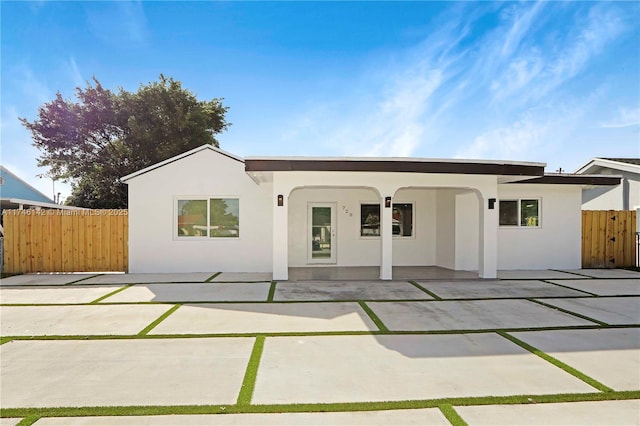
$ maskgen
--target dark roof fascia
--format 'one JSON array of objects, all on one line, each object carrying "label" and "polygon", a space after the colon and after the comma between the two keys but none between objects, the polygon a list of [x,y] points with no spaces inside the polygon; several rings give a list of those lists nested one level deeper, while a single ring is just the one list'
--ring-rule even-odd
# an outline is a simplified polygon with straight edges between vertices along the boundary
[{"label": "dark roof fascia", "polygon": [[513,182],[517,184],[546,184],[569,185],[607,186],[614,186],[620,184],[622,178],[619,176],[606,176],[602,175],[600,176],[578,175],[546,175],[544,176],[530,179],[516,182]]},{"label": "dark roof fascia", "polygon": [[420,173],[463,174],[496,175],[539,176],[544,175],[544,167],[532,165],[514,164],[484,163],[424,161],[402,161],[332,160],[292,160],[270,159],[245,159],[245,171],[251,172],[286,171],[328,171],[351,172],[397,172]]}]

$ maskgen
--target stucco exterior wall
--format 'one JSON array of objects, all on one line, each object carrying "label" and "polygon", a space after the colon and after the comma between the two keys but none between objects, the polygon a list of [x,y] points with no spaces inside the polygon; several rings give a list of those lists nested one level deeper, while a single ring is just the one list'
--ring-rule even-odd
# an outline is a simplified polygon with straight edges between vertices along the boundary
[{"label": "stucco exterior wall", "polygon": [[411,202],[414,206],[414,237],[393,237],[393,265],[398,266],[402,266],[431,265],[435,264],[436,236],[435,238],[436,226],[436,191],[431,189],[418,189],[404,188],[397,191],[394,197],[394,202],[401,203],[406,203]]},{"label": "stucco exterior wall", "polygon": [[[154,272],[235,272],[239,271],[258,272],[267,272],[272,270],[272,187],[265,183],[258,185],[245,173],[243,163],[210,150],[204,150],[129,180],[129,272],[135,273]],[[192,197],[239,198],[239,216],[240,238],[210,238],[178,239],[176,228],[177,197],[184,199]]]},{"label": "stucco exterior wall", "polygon": [[455,270],[475,271],[478,270],[479,230],[479,201],[476,192],[467,192],[456,194],[455,199]]},{"label": "stucco exterior wall", "polygon": [[450,269],[455,269],[455,242],[456,244],[455,231],[456,208],[455,201],[456,201],[455,190],[439,189],[436,196],[436,215],[437,219],[436,232],[436,258],[435,265]]},{"label": "stucco exterior wall", "polygon": [[607,168],[598,168],[597,173],[605,175],[619,175],[623,177],[622,181],[619,185],[611,187],[603,187],[587,188],[582,191],[582,210],[635,210],[640,207],[640,174]]},{"label": "stucco exterior wall", "polygon": [[[336,263],[331,266],[380,266],[381,246],[380,237],[360,237],[360,203],[373,204],[380,202],[377,192],[366,188],[298,188],[289,195],[288,232],[289,267],[307,266],[308,244],[308,203],[313,202],[335,203],[337,211],[336,222]],[[396,203],[414,203],[414,237],[393,237],[393,264],[399,266],[434,265],[435,258],[435,191],[419,189],[400,189],[393,198]]]},{"label": "stucco exterior wall", "polygon": [[498,269],[510,270],[515,269],[546,269],[550,268],[571,269],[580,269],[581,262],[581,187],[576,185],[503,184],[498,186],[498,199],[539,198],[541,208],[540,227],[520,228],[498,227]]}]

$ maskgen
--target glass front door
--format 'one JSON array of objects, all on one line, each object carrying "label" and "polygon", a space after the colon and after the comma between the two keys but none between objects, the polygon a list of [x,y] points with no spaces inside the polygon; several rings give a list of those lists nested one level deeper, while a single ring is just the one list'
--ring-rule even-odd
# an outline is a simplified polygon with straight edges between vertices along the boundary
[{"label": "glass front door", "polygon": [[313,203],[309,205],[309,231],[308,254],[308,261],[311,263],[335,263],[336,259],[335,252],[336,252],[335,239],[336,234],[335,229],[335,204],[325,203]]}]

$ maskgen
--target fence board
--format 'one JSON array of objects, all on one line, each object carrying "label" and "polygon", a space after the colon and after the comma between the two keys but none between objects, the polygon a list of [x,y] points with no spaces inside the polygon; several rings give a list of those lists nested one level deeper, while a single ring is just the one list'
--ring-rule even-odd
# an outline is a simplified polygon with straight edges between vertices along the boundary
[{"label": "fence board", "polygon": [[3,215],[3,226],[5,231],[4,246],[4,271],[10,273],[53,272],[82,272],[127,271],[128,219],[126,210],[83,210],[79,211],[59,210],[4,210]]},{"label": "fence board", "polygon": [[611,268],[635,266],[636,250],[636,211],[627,211],[604,210],[600,211],[583,211],[582,216],[582,268]]}]

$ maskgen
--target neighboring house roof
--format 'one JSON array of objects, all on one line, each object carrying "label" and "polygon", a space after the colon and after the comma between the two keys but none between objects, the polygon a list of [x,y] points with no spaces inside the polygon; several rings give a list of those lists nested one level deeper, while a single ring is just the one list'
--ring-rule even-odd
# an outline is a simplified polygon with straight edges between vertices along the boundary
[{"label": "neighboring house roof", "polygon": [[623,163],[631,164],[640,166],[640,158],[602,158],[605,160],[613,161]]},{"label": "neighboring house roof", "polygon": [[640,174],[640,158],[605,158],[595,157],[583,166],[576,170],[575,174],[585,174],[592,173],[600,168],[607,168],[627,172]]},{"label": "neighboring house roof", "polygon": [[5,199],[9,199],[13,198],[18,199],[38,202],[43,203],[49,203],[54,204],[53,200],[48,197],[28,183],[13,173],[4,166],[0,165],[0,176],[2,179],[2,185],[0,185],[0,198]]},{"label": "neighboring house roof", "polygon": [[136,177],[149,172],[166,165],[195,154],[204,150],[211,150],[232,159],[241,162],[245,162],[242,158],[234,155],[209,144],[206,144],[168,159],[145,168],[125,176],[120,179],[121,182],[125,182]]},{"label": "neighboring house roof", "polygon": [[11,209],[30,208],[34,207],[39,208],[53,209],[66,210],[85,210],[85,208],[73,206],[58,204],[51,202],[41,202],[29,200],[13,198],[2,198],[0,201],[0,208],[4,210],[5,209]]}]

